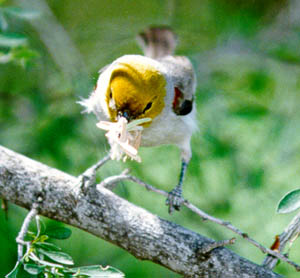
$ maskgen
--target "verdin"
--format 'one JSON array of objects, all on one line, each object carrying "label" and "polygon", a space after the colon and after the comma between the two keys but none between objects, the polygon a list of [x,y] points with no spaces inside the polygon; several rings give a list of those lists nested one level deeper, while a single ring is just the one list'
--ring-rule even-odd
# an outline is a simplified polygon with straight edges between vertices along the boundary
[{"label": "verdin", "polygon": [[180,148],[182,163],[178,185],[170,192],[166,201],[170,214],[174,209],[179,210],[182,202],[182,185],[187,166],[191,158],[190,140],[193,132],[196,128],[196,109],[194,103],[194,97],[196,85],[196,79],[193,67],[188,58],[183,56],[173,56],[176,44],[176,37],[169,27],[152,27],[139,34],[137,38],[143,49],[145,56],[137,55],[126,55],[117,59],[100,71],[100,75],[95,89],[89,98],[80,102],[86,109],[87,113],[93,112],[99,120],[117,121],[119,117],[125,117],[129,122],[136,119],[149,118],[153,120],[144,124],[141,139],[141,146],[155,146],[165,144],[175,144]]}]

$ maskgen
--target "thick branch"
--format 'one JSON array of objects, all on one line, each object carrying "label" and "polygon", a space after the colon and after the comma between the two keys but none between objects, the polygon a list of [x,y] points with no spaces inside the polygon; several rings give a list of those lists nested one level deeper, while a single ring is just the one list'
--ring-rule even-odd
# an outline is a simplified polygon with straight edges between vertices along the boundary
[{"label": "thick branch", "polygon": [[171,222],[162,219],[134,205],[119,197],[107,189],[90,187],[84,195],[77,196],[71,188],[78,182],[76,178],[15,153],[5,148],[0,146],[0,196],[12,202],[29,209],[37,200],[42,198],[44,202],[39,202],[39,214],[70,224],[84,230],[113,243],[126,250],[139,259],[153,261],[187,277],[228,277],[238,277],[242,278],[259,277],[280,277],[268,269],[257,265],[237,255],[233,252],[223,247],[218,247],[214,241]]}]

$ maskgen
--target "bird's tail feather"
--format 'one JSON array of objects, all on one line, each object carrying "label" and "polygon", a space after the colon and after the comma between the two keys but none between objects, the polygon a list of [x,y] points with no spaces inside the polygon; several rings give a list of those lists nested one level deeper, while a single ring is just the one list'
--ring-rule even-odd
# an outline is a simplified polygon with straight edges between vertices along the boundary
[{"label": "bird's tail feather", "polygon": [[144,55],[151,58],[158,59],[169,55],[173,55],[177,42],[176,36],[172,30],[168,27],[150,27],[145,30],[138,35],[137,39],[142,48],[144,52]]}]

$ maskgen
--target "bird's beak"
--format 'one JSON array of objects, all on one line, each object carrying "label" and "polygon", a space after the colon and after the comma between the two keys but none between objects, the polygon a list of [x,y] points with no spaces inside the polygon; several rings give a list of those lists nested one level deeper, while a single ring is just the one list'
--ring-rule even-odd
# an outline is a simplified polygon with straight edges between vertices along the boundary
[{"label": "bird's beak", "polygon": [[119,112],[118,115],[118,119],[121,117],[127,118],[126,119],[129,123],[131,119],[131,117],[129,111],[125,110],[126,111]]}]

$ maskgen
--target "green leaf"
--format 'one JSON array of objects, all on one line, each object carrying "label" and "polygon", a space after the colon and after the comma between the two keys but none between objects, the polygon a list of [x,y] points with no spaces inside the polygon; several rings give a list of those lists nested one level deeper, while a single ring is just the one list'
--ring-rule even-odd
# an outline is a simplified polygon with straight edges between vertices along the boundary
[{"label": "green leaf", "polygon": [[25,46],[26,47],[21,46],[23,47],[17,47],[11,48],[9,52],[4,54],[0,53],[0,63],[4,63],[13,62],[17,63],[24,67],[30,65],[31,61],[35,58],[39,56],[38,52],[32,50]]},{"label": "green leaf", "polygon": [[66,239],[70,237],[72,233],[71,230],[65,227],[54,227],[47,230],[46,229],[46,233],[49,237],[57,239]]},{"label": "green leaf", "polygon": [[45,267],[46,266],[41,266],[34,264],[24,264],[24,270],[28,272],[28,273],[33,275],[37,275],[43,271]]},{"label": "green leaf", "polygon": [[72,265],[74,264],[73,260],[71,256],[63,252],[55,251],[50,251],[42,249],[38,249],[39,252],[54,261],[65,265]]},{"label": "green leaf", "polygon": [[17,262],[17,263],[11,272],[6,275],[5,278],[16,278],[19,276],[17,276],[20,270],[21,270],[22,264],[19,262]]},{"label": "green leaf", "polygon": [[39,56],[38,52],[37,52],[26,47],[21,47],[23,48],[18,48],[14,49],[12,53],[14,57],[14,58],[19,59],[25,59],[27,60],[35,58]]},{"label": "green leaf", "polygon": [[47,261],[37,258],[39,257],[33,256],[29,256],[31,260],[32,260],[42,265],[51,267],[60,268],[64,268],[64,266],[57,264],[51,263]]},{"label": "green leaf", "polygon": [[5,34],[0,34],[0,47],[4,47],[8,48],[22,46],[26,44],[27,43],[27,39],[23,36],[19,34],[13,33],[9,33]]},{"label": "green leaf", "polygon": [[49,237],[46,235],[40,235],[42,236],[38,237],[37,241],[42,243],[47,240],[48,240]]},{"label": "green leaf", "polygon": [[58,246],[57,246],[54,244],[46,242],[37,242],[33,245],[36,246],[39,248],[42,248],[49,251],[59,251],[62,249]]},{"label": "green leaf", "polygon": [[27,9],[22,9],[18,7],[6,7],[2,9],[4,13],[9,14],[7,15],[12,15],[12,16],[27,20],[31,20],[36,18],[40,16],[40,12],[36,11],[37,10]]},{"label": "green leaf", "polygon": [[34,239],[36,236],[36,234],[34,232],[30,231],[27,232],[27,236],[28,236]]},{"label": "green leaf", "polygon": [[277,208],[277,212],[280,213],[284,214],[285,213],[289,213],[294,211],[300,208],[300,189],[296,189],[288,193],[280,200],[278,205]]},{"label": "green leaf", "polygon": [[79,275],[86,275],[90,277],[97,278],[119,278],[124,277],[124,274],[122,272],[115,268],[110,266],[104,267],[103,267],[99,265],[95,265],[91,266],[87,266],[75,268],[70,269],[72,270],[79,273]]}]

